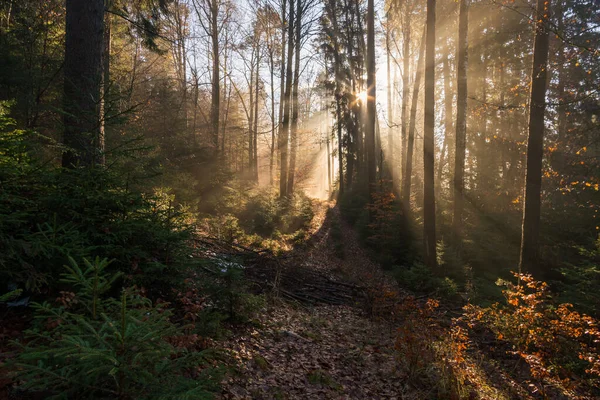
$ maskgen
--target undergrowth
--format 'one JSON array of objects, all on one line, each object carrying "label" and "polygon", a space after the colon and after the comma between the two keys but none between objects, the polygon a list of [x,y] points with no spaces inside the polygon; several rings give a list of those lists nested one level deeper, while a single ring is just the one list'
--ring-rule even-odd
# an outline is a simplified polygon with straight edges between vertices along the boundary
[{"label": "undergrowth", "polygon": [[184,335],[181,327],[171,322],[172,310],[164,303],[153,303],[134,287],[124,289],[117,299],[108,295],[115,281],[121,278],[121,273],[111,274],[107,271],[108,261],[97,258],[93,261],[84,260],[84,265],[80,266],[72,258],[60,281],[68,287],[55,302],[34,303],[35,323],[26,333],[21,352],[14,363],[15,377],[20,382],[17,391],[46,393],[46,398],[137,399],[209,399],[217,388],[220,374],[213,366],[215,360],[209,351],[199,348],[197,338]]}]

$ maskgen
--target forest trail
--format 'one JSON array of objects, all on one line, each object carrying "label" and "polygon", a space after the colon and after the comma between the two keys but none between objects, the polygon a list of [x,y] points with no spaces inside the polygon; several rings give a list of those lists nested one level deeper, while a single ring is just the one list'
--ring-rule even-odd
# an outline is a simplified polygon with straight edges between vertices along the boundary
[{"label": "forest trail", "polygon": [[[383,399],[410,398],[396,369],[394,346],[395,330],[389,325],[380,323],[369,318],[364,296],[368,288],[392,285],[359,245],[357,235],[340,217],[339,210],[334,203],[322,203],[318,205],[310,232],[311,238],[307,245],[293,250],[290,256],[300,270],[305,271],[301,275],[313,279],[296,279],[294,290],[285,288],[289,298],[299,300],[295,302],[276,301],[260,317],[260,326],[228,342],[225,346],[239,363],[239,371],[225,383],[222,399]],[[362,288],[363,295],[354,290],[354,295],[345,302],[338,302],[326,296],[328,287]],[[343,248],[336,247],[333,238],[335,230],[342,236],[334,238]],[[282,274],[281,286],[286,287],[286,274]]]}]

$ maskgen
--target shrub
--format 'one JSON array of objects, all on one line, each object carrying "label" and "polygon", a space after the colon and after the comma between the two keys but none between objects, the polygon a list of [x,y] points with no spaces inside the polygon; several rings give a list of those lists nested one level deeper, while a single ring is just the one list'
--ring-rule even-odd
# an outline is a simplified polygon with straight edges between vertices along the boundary
[{"label": "shrub", "polygon": [[458,287],[454,281],[447,277],[441,277],[434,275],[430,269],[421,263],[414,263],[411,267],[399,266],[394,267],[393,274],[396,280],[403,286],[413,291],[421,293],[436,294],[445,297],[451,297],[456,295],[458,291]]},{"label": "shrub", "polygon": [[76,258],[106,256],[115,260],[111,267],[123,272],[135,283],[153,287],[157,293],[177,284],[182,268],[186,266],[189,250],[187,243],[191,230],[185,208],[176,204],[173,196],[163,188],[148,195],[131,190],[129,183],[111,169],[60,169],[35,161],[28,151],[32,139],[27,132],[3,130],[0,123],[0,179],[2,186],[0,193],[0,246],[3,250],[0,254],[0,281],[13,281],[32,291],[40,291],[45,285],[55,289],[56,280],[69,256]]},{"label": "shrub", "polygon": [[437,392],[435,398],[466,398],[466,393],[465,353],[469,344],[469,339],[465,330],[454,319],[450,327],[440,326],[436,311],[439,304],[436,300],[429,299],[423,304],[418,303],[414,298],[409,297],[403,300],[394,310],[394,314],[400,317],[403,322],[397,333],[395,344],[398,365],[410,383],[432,387]]},{"label": "shrub", "polygon": [[244,267],[235,260],[220,258],[207,260],[206,270],[208,273],[204,279],[204,286],[202,291],[208,296],[207,307],[202,310],[204,314],[201,318],[210,319],[206,314],[217,314],[216,317],[223,316],[226,321],[234,323],[245,323],[251,320],[259,310],[265,306],[265,300],[263,296],[252,294],[249,289],[249,282],[244,276]]},{"label": "shrub", "polygon": [[533,376],[541,380],[548,378],[553,379],[558,378],[564,382],[569,381],[572,374],[581,376],[587,374],[592,384],[598,387],[600,374],[600,324],[592,317],[575,311],[570,303],[555,304],[551,296],[548,285],[544,282],[534,280],[532,275],[513,273],[518,280],[517,284],[505,280],[498,283],[506,288],[503,292],[506,299],[506,305],[497,303],[487,308],[468,306],[466,315],[473,324],[482,323],[494,331],[498,339],[507,341],[513,345],[512,353],[521,357],[530,367]]},{"label": "shrub", "polygon": [[269,193],[261,193],[250,198],[241,212],[239,219],[243,221],[243,225],[248,232],[257,233],[264,236],[272,236],[280,221],[280,208],[279,203],[276,197]]},{"label": "shrub", "polygon": [[281,211],[280,218],[281,218],[280,231],[283,233],[293,233],[303,229],[307,229],[314,216],[313,206],[311,201],[303,192],[296,192],[287,202]]},{"label": "shrub", "polygon": [[164,304],[154,304],[134,289],[124,290],[119,300],[106,296],[114,282],[120,278],[120,274],[109,275],[107,271],[108,261],[96,258],[93,263],[85,260],[83,269],[72,259],[66,273],[62,274],[62,282],[69,285],[73,292],[64,292],[57,306],[46,303],[34,303],[36,327],[27,331],[26,341],[16,362],[17,377],[22,384],[18,389],[38,391],[52,390],[51,398],[91,398],[138,399],[181,398],[200,399],[211,398],[219,378],[216,370],[207,367],[207,351],[195,351],[172,343],[190,343],[182,338],[179,327],[170,322],[171,310]]}]

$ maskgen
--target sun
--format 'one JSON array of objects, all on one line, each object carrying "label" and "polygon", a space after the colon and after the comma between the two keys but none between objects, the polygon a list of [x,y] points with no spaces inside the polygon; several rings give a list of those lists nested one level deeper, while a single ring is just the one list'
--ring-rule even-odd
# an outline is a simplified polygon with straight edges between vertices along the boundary
[{"label": "sun", "polygon": [[360,103],[366,104],[368,99],[368,95],[367,91],[362,91],[358,93],[357,92],[356,97],[357,101],[362,102]]}]

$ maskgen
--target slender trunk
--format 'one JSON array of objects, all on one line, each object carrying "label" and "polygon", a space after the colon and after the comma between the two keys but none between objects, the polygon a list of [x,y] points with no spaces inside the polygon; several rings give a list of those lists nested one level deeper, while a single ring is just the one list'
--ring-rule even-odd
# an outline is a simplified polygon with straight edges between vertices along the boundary
[{"label": "slender trunk", "polygon": [[212,53],[212,79],[211,108],[211,119],[213,142],[215,149],[215,154],[218,154],[219,144],[219,127],[220,105],[220,65],[219,58],[220,54],[219,43],[219,31],[218,22],[219,6],[217,0],[212,0],[211,5],[211,25]]},{"label": "slender trunk", "polygon": [[248,172],[247,179],[253,179],[254,153],[254,142],[253,144],[254,136],[254,110],[255,96],[254,92],[255,88],[254,83],[255,76],[254,67],[254,60],[256,48],[253,48],[252,53],[250,64],[249,98],[249,109],[246,110],[248,122]]},{"label": "slender trunk", "polygon": [[[414,145],[414,141],[416,125],[416,118],[421,80],[423,67],[425,47],[426,30],[425,28],[421,41],[418,60],[416,67],[414,84],[411,104],[410,119],[406,149],[404,175],[402,192],[404,209],[407,213],[410,209],[410,203],[411,187]],[[403,76],[403,82],[405,79]]]},{"label": "slender trunk", "polygon": [[467,77],[468,55],[468,11],[469,5],[468,0],[461,0],[460,4],[459,15],[458,47],[457,54],[457,109],[456,126],[455,149],[455,163],[454,168],[453,191],[454,202],[453,207],[453,226],[454,236],[459,244],[462,236],[462,223],[464,203],[464,178],[465,164],[466,142],[467,118],[467,88],[468,84]]},{"label": "slender trunk", "polygon": [[376,78],[375,61],[374,4],[374,0],[368,0],[367,5],[367,115],[366,138],[368,173],[369,192],[372,193],[375,189],[377,163],[376,165],[375,147],[376,99]]},{"label": "slender trunk", "polygon": [[257,47],[256,72],[255,83],[254,126],[253,131],[254,135],[253,142],[253,164],[252,168],[253,176],[253,180],[258,184],[258,144],[257,146],[258,138],[258,119],[259,101],[259,97],[260,69],[260,42],[261,41],[257,40]]},{"label": "slender trunk", "polygon": [[301,27],[302,21],[301,7],[302,5],[301,0],[296,0],[295,31],[295,44],[294,42],[295,52],[294,78],[293,85],[292,112],[291,137],[291,145],[290,160],[288,176],[288,185],[287,189],[288,195],[293,194],[297,152],[298,144],[298,137],[299,93],[300,54],[301,46]]},{"label": "slender trunk", "polygon": [[410,90],[409,87],[410,45],[411,35],[410,12],[408,4],[405,4],[405,17],[403,29],[403,60],[402,83],[402,106],[401,104],[402,122],[401,132],[402,150],[401,148],[403,165],[402,170],[402,175],[403,183],[406,179],[407,149],[407,131],[409,123],[408,118],[408,103]]},{"label": "slender trunk", "polygon": [[435,270],[437,265],[436,250],[435,205],[434,176],[434,152],[435,104],[435,14],[436,0],[427,0],[427,30],[425,72],[424,108],[425,112],[424,123],[423,155],[424,171],[424,208],[423,212],[424,226],[424,253],[425,263],[431,270]]},{"label": "slender trunk", "polygon": [[326,139],[327,161],[327,174],[328,190],[328,194],[330,193],[332,181],[331,178],[332,170],[331,172],[332,167],[330,155],[331,154],[330,145],[329,116],[328,109],[329,108],[325,107],[326,130],[325,132],[326,134]]},{"label": "slender trunk", "polygon": [[278,116],[278,120],[277,155],[276,163],[281,169],[281,157],[280,146],[282,127],[284,106],[285,88],[286,57],[286,49],[287,35],[286,26],[287,22],[286,15],[286,7],[287,3],[286,0],[282,0],[281,18],[282,22],[281,29],[281,44],[282,42],[280,58],[281,56],[280,71],[280,96]]},{"label": "slender trunk", "polygon": [[275,67],[274,62],[274,57],[273,50],[272,47],[269,51],[269,57],[270,79],[271,101],[271,143],[270,154],[269,177],[269,182],[270,186],[273,186],[274,180],[274,175],[273,177],[274,169],[275,147],[275,131],[276,127],[275,116],[275,111],[274,72]]},{"label": "slender trunk", "polygon": [[333,37],[331,38],[334,48],[334,64],[335,86],[336,116],[337,139],[338,143],[338,153],[339,195],[343,195],[345,187],[344,185],[343,162],[343,152],[342,129],[341,103],[342,95],[341,82],[342,84],[342,74],[340,69],[341,65],[339,42],[339,31],[337,23],[336,6],[336,0],[329,0],[330,4],[329,11],[331,12],[330,17],[333,29]]},{"label": "slender trunk", "polygon": [[105,144],[106,128],[105,123],[109,105],[108,103],[110,87],[110,65],[112,42],[112,15],[110,12],[112,5],[112,0],[106,0],[105,4],[104,19],[104,43],[103,66],[103,81],[101,105],[102,109],[102,120],[100,126],[98,143],[100,154],[99,153],[100,164],[105,164]]},{"label": "slender trunk", "polygon": [[546,94],[549,41],[549,32],[547,27],[550,11],[550,0],[537,0],[536,30],[534,44],[532,78],[529,109],[529,130],[527,150],[527,166],[525,184],[525,192],[521,248],[519,270],[532,273],[541,272],[539,265],[539,234],[541,210],[541,184],[543,149],[544,121],[546,106]]},{"label": "slender trunk", "polygon": [[453,115],[453,108],[452,104],[453,100],[453,96],[451,91],[450,82],[451,78],[449,60],[448,54],[449,50],[447,50],[443,61],[444,87],[444,98],[445,102],[444,121],[445,121],[444,138],[441,151],[437,174],[437,185],[440,190],[438,193],[438,197],[441,192],[443,174],[443,170],[445,166],[450,153],[448,149],[449,138],[451,134],[453,127],[452,119]]},{"label": "slender trunk", "polygon": [[280,169],[280,198],[287,196],[288,162],[288,142],[290,122],[291,95],[292,85],[292,64],[294,45],[293,46],[294,34],[294,1],[290,0],[289,5],[288,40],[287,62],[286,69],[286,81],[284,99],[284,110],[281,131],[279,135]]},{"label": "slender trunk", "polygon": [[392,85],[393,85],[391,73],[391,62],[390,31],[389,33],[390,28],[389,23],[386,32],[386,41],[387,63],[387,104],[388,126],[388,158],[387,162],[389,167],[389,176],[392,182],[392,186],[393,188],[395,174],[394,151],[394,122],[392,98]]},{"label": "slender trunk", "polygon": [[[565,146],[567,130],[567,109],[565,105],[561,104],[566,101],[566,96],[565,83],[567,76],[565,69],[565,65],[567,61],[565,53],[565,45],[563,40],[558,40],[558,57],[557,55],[558,71],[557,94],[559,104],[557,108],[557,133],[558,133],[556,145],[557,149],[553,154],[556,161],[552,164],[560,171],[566,166],[566,152]],[[564,5],[565,1],[561,0],[557,5],[558,29],[559,32],[564,32]]]}]

